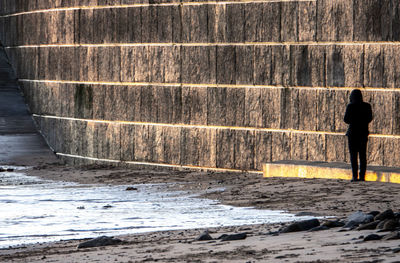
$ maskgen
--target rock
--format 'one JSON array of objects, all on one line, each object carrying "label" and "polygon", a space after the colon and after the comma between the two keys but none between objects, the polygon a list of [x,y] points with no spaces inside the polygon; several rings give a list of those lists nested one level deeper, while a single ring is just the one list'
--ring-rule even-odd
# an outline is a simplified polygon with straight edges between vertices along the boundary
[{"label": "rock", "polygon": [[400,219],[400,212],[396,212],[398,213],[394,213],[394,215],[396,219]]},{"label": "rock", "polygon": [[393,253],[399,253],[400,252],[400,248],[395,248],[394,250],[393,248]]},{"label": "rock", "polygon": [[363,230],[372,229],[376,229],[377,226],[380,221],[375,221],[368,223],[360,225],[362,226],[357,227],[356,231],[357,230]]},{"label": "rock", "polygon": [[377,229],[383,229],[384,225],[387,221],[388,220],[383,220],[381,221],[377,221],[379,222],[376,228]]},{"label": "rock", "polygon": [[195,239],[197,241],[202,241],[213,240],[213,239],[209,234],[207,230],[206,230]]},{"label": "rock", "polygon": [[372,221],[373,220],[373,216],[369,214],[364,213],[360,211],[358,211],[350,215],[346,220],[347,224],[343,227],[348,228],[352,228],[359,225],[360,224],[368,223]]},{"label": "rock", "polygon": [[344,225],[343,228],[347,228],[352,229],[360,225],[361,224],[354,221],[350,221]]},{"label": "rock", "polygon": [[392,210],[390,209],[387,210],[375,216],[374,220],[376,221],[380,220],[393,219],[395,216]]},{"label": "rock", "polygon": [[223,234],[221,235],[216,239],[221,239],[229,235],[225,234]]},{"label": "rock", "polygon": [[395,230],[398,225],[398,224],[397,220],[393,219],[388,219],[390,220],[386,220],[383,226],[382,230],[385,231],[391,231]]},{"label": "rock", "polygon": [[337,220],[335,221],[325,221],[322,225],[326,226],[330,228],[341,227],[345,225],[345,223],[341,221]]},{"label": "rock", "polygon": [[306,231],[311,229],[320,225],[320,223],[318,219],[309,219],[311,220],[307,220],[296,222],[295,222],[284,228],[281,232],[284,233],[295,232],[302,231]]},{"label": "rock", "polygon": [[247,238],[247,234],[245,233],[237,233],[239,234],[234,234],[226,235],[221,238],[221,241],[230,241],[246,239]]},{"label": "rock", "polygon": [[319,214],[312,212],[300,212],[294,215],[297,216],[311,216],[316,217],[320,216]]},{"label": "rock", "polygon": [[400,239],[400,233],[398,232],[395,232],[391,233],[387,235],[386,235],[381,239],[384,240],[395,240]]},{"label": "rock", "polygon": [[14,170],[15,169],[11,168],[0,167],[0,172],[13,172]]},{"label": "rock", "polygon": [[109,209],[113,207],[112,205],[106,205],[101,208],[105,209]]},{"label": "rock", "polygon": [[316,231],[328,230],[329,228],[329,227],[322,225],[315,227],[307,231],[311,232]]},{"label": "rock", "polygon": [[[267,235],[278,236],[280,233],[280,231],[268,231],[270,232],[266,233]],[[218,239],[220,239],[219,237]]]},{"label": "rock", "polygon": [[88,241],[83,242],[79,244],[77,248],[88,248],[93,247],[106,246],[118,244],[122,242],[122,240],[111,237],[104,236],[100,236],[100,237],[95,238]]},{"label": "rock", "polygon": [[124,190],[129,191],[136,191],[139,189],[135,187],[128,187]]},{"label": "rock", "polygon": [[379,214],[381,213],[378,211],[372,211],[367,214],[369,214],[373,216],[374,217]]},{"label": "rock", "polygon": [[346,220],[348,222],[352,221],[360,224],[365,223],[371,222],[373,218],[373,216],[369,214],[363,213],[362,211],[358,211],[349,216]]},{"label": "rock", "polygon": [[371,235],[367,235],[364,239],[364,241],[380,240],[382,237],[382,236],[375,234],[369,234]]}]

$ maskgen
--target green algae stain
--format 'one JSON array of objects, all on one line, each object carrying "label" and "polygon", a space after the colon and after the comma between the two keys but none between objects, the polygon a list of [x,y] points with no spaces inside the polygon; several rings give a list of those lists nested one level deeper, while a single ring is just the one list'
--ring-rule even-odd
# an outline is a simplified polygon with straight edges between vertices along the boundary
[{"label": "green algae stain", "polygon": [[93,90],[92,86],[81,84],[76,87],[74,98],[74,112],[75,118],[92,118],[93,114]]}]

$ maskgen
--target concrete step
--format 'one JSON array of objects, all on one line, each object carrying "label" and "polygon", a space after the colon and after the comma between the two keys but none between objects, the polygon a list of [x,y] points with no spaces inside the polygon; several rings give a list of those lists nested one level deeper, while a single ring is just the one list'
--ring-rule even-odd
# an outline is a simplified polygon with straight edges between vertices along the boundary
[{"label": "concrete step", "polygon": [[3,117],[12,117],[29,115],[29,113],[24,100],[21,93],[17,91],[11,91],[7,92],[5,91],[1,91],[0,94],[0,116]]},{"label": "concrete step", "polygon": [[[33,121],[20,91],[11,66],[8,62],[3,48],[0,45],[0,123],[0,163],[12,165],[37,165],[43,163],[57,162],[56,157],[47,145],[43,138],[38,132]],[[3,77],[9,79],[2,79]]]},{"label": "concrete step", "polygon": [[12,72],[0,71],[0,80],[6,81],[7,80],[15,80],[15,78]]},{"label": "concrete step", "polygon": [[0,80],[0,87],[6,87],[19,85],[18,84],[16,80],[7,80],[9,81]]},{"label": "concrete step", "polygon": [[40,134],[36,132],[29,134],[30,133],[22,134],[14,131],[14,134],[0,135],[0,145],[3,147],[0,147],[0,163],[6,165],[24,165],[33,166],[48,163],[53,163],[58,162],[56,157],[46,144],[46,143]]},{"label": "concrete step", "polygon": [[4,92],[19,92],[21,91],[17,88],[3,87],[0,86],[0,95],[1,97],[1,93]]},{"label": "concrete step", "polygon": [[[263,164],[263,177],[281,177],[302,178],[306,178],[310,179],[314,178],[329,179],[334,179],[351,180],[352,178],[351,165],[344,163],[316,162],[301,161],[278,161],[276,162]],[[366,181],[386,182],[395,183],[400,183],[400,167],[367,166]]]},{"label": "concrete step", "polygon": [[0,92],[21,92],[20,88],[18,87],[20,86],[12,85],[0,85]]},{"label": "concrete step", "polygon": [[23,115],[25,116],[21,116],[15,117],[17,116],[9,117],[0,117],[0,135],[11,134],[15,134],[15,131],[18,131],[18,134],[34,133],[37,131],[32,119],[29,115]]},{"label": "concrete step", "polygon": [[5,74],[9,74],[14,75],[14,73],[11,69],[10,71],[10,68],[0,68],[0,73]]}]

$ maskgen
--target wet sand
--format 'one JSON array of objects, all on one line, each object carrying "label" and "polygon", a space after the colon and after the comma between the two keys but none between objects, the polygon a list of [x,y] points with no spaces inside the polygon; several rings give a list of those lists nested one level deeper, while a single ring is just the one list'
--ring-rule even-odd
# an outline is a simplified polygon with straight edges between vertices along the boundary
[{"label": "wet sand", "polygon": [[[375,230],[351,231],[339,232],[340,227],[316,232],[302,232],[281,234],[277,236],[267,234],[280,228],[282,224],[266,225],[227,227],[209,229],[211,237],[216,238],[224,233],[247,233],[248,237],[243,240],[224,242],[219,240],[203,241],[193,241],[206,229],[168,231],[129,235],[118,237],[125,242],[114,246],[80,249],[75,248],[83,240],[77,240],[31,245],[21,248],[0,249],[0,262],[396,262],[400,262],[400,253],[395,252],[400,246],[399,240],[363,242],[361,237],[377,231]],[[314,180],[282,178],[265,179],[259,174],[233,173],[220,173],[192,171],[111,168],[96,166],[74,168],[53,164],[33,168],[28,174],[48,179],[77,182],[81,183],[122,184],[158,183],[171,182],[171,189],[191,190],[195,191],[223,187],[225,191],[206,194],[207,198],[216,199],[225,204],[240,206],[252,206],[264,209],[285,210],[293,213],[306,212],[324,216],[332,216],[341,219],[358,210],[369,212],[375,210],[382,211],[390,208],[398,212],[400,201],[399,195],[400,185],[395,184],[367,182],[352,183],[345,181],[314,179]]]}]

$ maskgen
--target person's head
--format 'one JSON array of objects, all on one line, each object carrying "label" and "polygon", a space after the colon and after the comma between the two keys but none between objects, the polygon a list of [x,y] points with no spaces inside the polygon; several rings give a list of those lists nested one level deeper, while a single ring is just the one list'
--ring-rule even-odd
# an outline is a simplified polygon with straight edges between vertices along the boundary
[{"label": "person's head", "polygon": [[350,103],[359,103],[363,102],[363,99],[361,91],[359,89],[355,89],[351,92],[350,97]]}]

